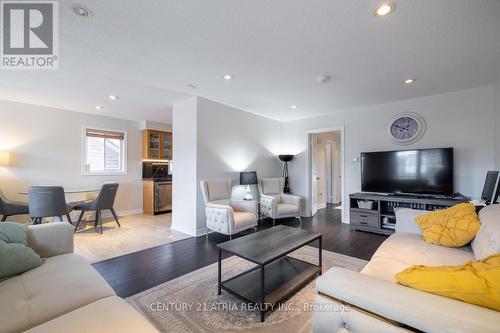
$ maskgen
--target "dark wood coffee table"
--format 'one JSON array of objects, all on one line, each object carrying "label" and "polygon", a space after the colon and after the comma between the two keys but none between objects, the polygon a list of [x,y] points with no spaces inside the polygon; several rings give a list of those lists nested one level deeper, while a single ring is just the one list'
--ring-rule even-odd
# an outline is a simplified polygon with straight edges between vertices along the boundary
[{"label": "dark wood coffee table", "polygon": [[[264,322],[266,313],[274,309],[274,305],[283,302],[315,278],[318,274],[321,275],[322,259],[322,234],[309,231],[285,226],[278,226],[217,245],[219,249],[218,270],[218,294],[221,295],[221,288],[248,303],[257,305],[261,316],[261,322]],[[226,251],[256,264],[256,266],[249,270],[223,281],[221,279],[222,251]],[[319,241],[319,265],[314,264],[288,256],[288,254],[315,241]]]}]

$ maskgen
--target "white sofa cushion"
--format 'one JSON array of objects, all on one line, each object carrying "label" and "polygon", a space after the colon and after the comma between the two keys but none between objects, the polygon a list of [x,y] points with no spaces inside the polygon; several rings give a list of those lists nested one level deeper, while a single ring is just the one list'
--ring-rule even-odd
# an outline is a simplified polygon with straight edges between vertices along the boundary
[{"label": "white sofa cushion", "polygon": [[416,222],[416,217],[425,213],[429,213],[429,211],[404,208],[400,208],[395,210],[396,220],[396,233],[410,233],[418,235],[422,235],[422,231]]},{"label": "white sofa cushion", "polygon": [[[482,333],[499,331],[500,323],[500,313],[486,308],[414,289],[338,267],[333,267],[316,280],[317,289],[321,293],[344,301],[365,310],[410,326],[419,330],[432,333],[453,332],[473,332]],[[354,332],[379,332],[382,326],[373,326],[373,331],[370,322],[365,326],[354,325],[351,320],[345,317],[341,319],[349,324]],[[335,324],[330,331],[335,332]]]},{"label": "white sofa cushion", "polygon": [[114,296],[102,299],[40,325],[28,330],[27,333],[49,333],[60,332],[83,333],[97,332],[116,333],[157,333],[158,331],[128,303],[119,297]]},{"label": "white sofa cushion", "polygon": [[112,289],[97,272],[82,257],[72,254],[66,254],[45,259],[44,264],[23,274],[4,281],[0,283],[0,332],[5,333],[21,331],[42,323],[103,298],[116,295]]},{"label": "white sofa cushion", "polygon": [[481,226],[476,236],[471,245],[476,259],[481,260],[485,259],[493,254],[500,253],[500,205],[497,204],[491,205],[484,208],[480,211],[479,215]]},{"label": "white sofa cushion", "polygon": [[469,247],[457,248],[452,248],[426,243],[419,235],[408,233],[395,233],[388,238],[377,250],[368,264],[361,273],[396,283],[395,274],[413,265],[428,265],[432,266],[445,265],[460,265],[474,259],[474,255]]}]

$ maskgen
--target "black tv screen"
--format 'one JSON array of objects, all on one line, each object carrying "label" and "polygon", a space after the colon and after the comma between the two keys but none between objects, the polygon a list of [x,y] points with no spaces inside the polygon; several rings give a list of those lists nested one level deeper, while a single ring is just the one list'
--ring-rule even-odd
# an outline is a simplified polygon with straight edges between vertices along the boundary
[{"label": "black tv screen", "polygon": [[399,151],[371,152],[361,154],[361,172],[362,192],[390,193],[395,194],[399,193],[418,194],[445,195],[452,195],[454,191],[453,177],[454,173],[453,168],[454,161],[453,152],[453,148],[438,148],[434,149],[426,149]]}]

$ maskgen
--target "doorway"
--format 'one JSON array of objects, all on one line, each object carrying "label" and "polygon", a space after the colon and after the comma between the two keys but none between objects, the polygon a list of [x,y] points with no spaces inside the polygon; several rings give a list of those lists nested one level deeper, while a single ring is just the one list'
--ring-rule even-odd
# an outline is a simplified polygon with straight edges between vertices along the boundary
[{"label": "doorway", "polygon": [[[344,151],[343,136],[343,128],[334,128],[330,129],[316,130],[308,132],[309,164],[308,172],[311,216],[314,216],[317,211],[331,205],[338,209],[342,209],[343,193],[343,164]],[[344,213],[342,210],[342,220],[344,221]]]}]

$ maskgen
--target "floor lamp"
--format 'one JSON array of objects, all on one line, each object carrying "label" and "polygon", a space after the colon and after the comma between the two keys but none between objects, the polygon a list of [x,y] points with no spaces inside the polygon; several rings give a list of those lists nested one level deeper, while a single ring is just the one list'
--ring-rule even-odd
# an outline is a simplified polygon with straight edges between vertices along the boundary
[{"label": "floor lamp", "polygon": [[288,162],[292,160],[294,156],[292,155],[278,155],[279,160],[283,162],[284,162],[282,170],[282,176],[285,180],[285,182],[283,192],[286,193],[290,193],[289,181],[288,178],[289,174],[288,167]]}]

